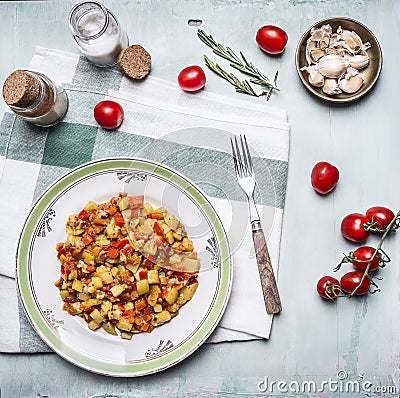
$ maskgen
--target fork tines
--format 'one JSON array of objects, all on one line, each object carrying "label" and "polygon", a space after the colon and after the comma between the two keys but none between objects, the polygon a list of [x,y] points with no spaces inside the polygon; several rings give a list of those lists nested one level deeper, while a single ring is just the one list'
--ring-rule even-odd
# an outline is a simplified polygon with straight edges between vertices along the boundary
[{"label": "fork tines", "polygon": [[[239,177],[244,177],[249,176],[254,174],[254,170],[252,161],[246,137],[245,135],[239,135],[239,140],[237,136],[231,139],[231,143],[236,173],[237,173]],[[240,147],[238,142],[240,139]]]}]

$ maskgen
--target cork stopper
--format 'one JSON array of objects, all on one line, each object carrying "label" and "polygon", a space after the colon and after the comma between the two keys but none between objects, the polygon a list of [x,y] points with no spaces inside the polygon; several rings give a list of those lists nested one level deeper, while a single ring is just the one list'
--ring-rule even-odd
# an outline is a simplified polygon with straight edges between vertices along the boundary
[{"label": "cork stopper", "polygon": [[138,45],[131,45],[121,51],[118,57],[118,64],[122,72],[127,76],[136,79],[142,79],[147,76],[150,71],[151,67],[151,56],[142,46]]},{"label": "cork stopper", "polygon": [[4,83],[3,88],[3,97],[6,103],[10,106],[14,106],[22,108],[26,108],[31,106],[38,100],[40,92],[40,87],[39,83],[35,78],[25,71],[21,70],[16,70],[8,77]]}]

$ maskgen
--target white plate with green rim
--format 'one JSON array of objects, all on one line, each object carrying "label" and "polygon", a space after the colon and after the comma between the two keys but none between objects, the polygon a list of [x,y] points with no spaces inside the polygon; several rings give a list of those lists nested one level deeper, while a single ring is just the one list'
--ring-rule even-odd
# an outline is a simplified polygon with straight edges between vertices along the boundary
[{"label": "white plate with green rim", "polygon": [[[145,160],[129,158],[111,158],[91,162],[71,171],[51,185],[35,204],[28,215],[21,234],[17,252],[17,277],[19,293],[26,313],[32,325],[41,338],[58,354],[75,365],[96,373],[114,376],[131,377],[155,373],[178,363],[202,345],[216,327],[227,305],[232,283],[232,266],[228,240],[220,219],[204,194],[185,177],[165,166]],[[56,244],[66,240],[65,224],[69,215],[77,213],[91,200],[101,204],[122,191],[126,191],[130,195],[144,195],[146,200],[156,206],[163,205],[183,222],[201,261],[199,277],[199,286],[193,298],[180,309],[179,315],[150,333],[135,334],[131,341],[107,334],[104,330],[90,331],[82,318],[70,315],[62,309],[62,302],[54,282],[60,277],[60,266],[55,248]]]}]

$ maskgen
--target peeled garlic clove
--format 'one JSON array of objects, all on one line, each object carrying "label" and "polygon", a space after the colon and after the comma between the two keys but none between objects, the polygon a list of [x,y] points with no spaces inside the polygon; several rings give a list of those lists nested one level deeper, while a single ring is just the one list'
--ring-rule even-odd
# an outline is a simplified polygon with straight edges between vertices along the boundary
[{"label": "peeled garlic clove", "polygon": [[322,87],[324,84],[324,76],[317,71],[315,70],[315,66],[313,66],[308,69],[309,75],[308,79],[310,83],[311,84],[316,87]]},{"label": "peeled garlic clove", "polygon": [[344,92],[349,94],[357,92],[361,87],[364,82],[364,79],[360,73],[355,69],[351,67],[349,67],[345,74],[339,79],[338,84],[339,88]]},{"label": "peeled garlic clove", "polygon": [[369,63],[369,58],[367,54],[366,53],[364,54],[359,54],[352,56],[348,56],[346,57],[350,64],[350,66],[354,68],[359,70],[365,68]]},{"label": "peeled garlic clove", "polygon": [[352,51],[353,50],[355,54],[359,53],[362,49],[363,48],[363,44],[361,38],[354,31],[344,30],[340,33],[341,38],[344,40],[348,47],[350,47]]},{"label": "peeled garlic clove", "polygon": [[339,94],[342,92],[339,87],[336,79],[326,78],[324,82],[324,84],[322,88],[323,92],[329,95],[334,95]]},{"label": "peeled garlic clove", "polygon": [[316,66],[316,70],[326,77],[331,78],[339,78],[346,70],[349,64],[349,61],[340,56],[332,54],[333,55],[328,55],[320,59],[320,60]]}]

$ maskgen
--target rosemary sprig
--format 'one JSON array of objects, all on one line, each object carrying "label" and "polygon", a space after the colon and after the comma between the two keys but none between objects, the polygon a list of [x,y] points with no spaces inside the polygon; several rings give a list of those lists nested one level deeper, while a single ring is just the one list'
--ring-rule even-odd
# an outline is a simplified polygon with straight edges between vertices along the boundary
[{"label": "rosemary sprig", "polygon": [[205,65],[206,63],[207,67],[234,86],[236,91],[237,92],[253,96],[259,96],[259,93],[257,95],[247,80],[241,81],[234,75],[225,71],[216,63],[212,61],[204,54]]},{"label": "rosemary sprig", "polygon": [[198,29],[197,34],[200,40],[205,44],[212,49],[215,54],[229,61],[230,62],[230,66],[244,73],[253,77],[250,82],[264,87],[270,90],[266,93],[262,93],[262,95],[267,95],[268,99],[274,89],[279,91],[277,84],[278,72],[275,73],[273,84],[269,79],[269,78],[262,73],[252,62],[248,61],[242,52],[240,52],[240,58],[235,54],[231,48],[225,47],[216,41],[211,35],[207,35],[202,29]]}]

